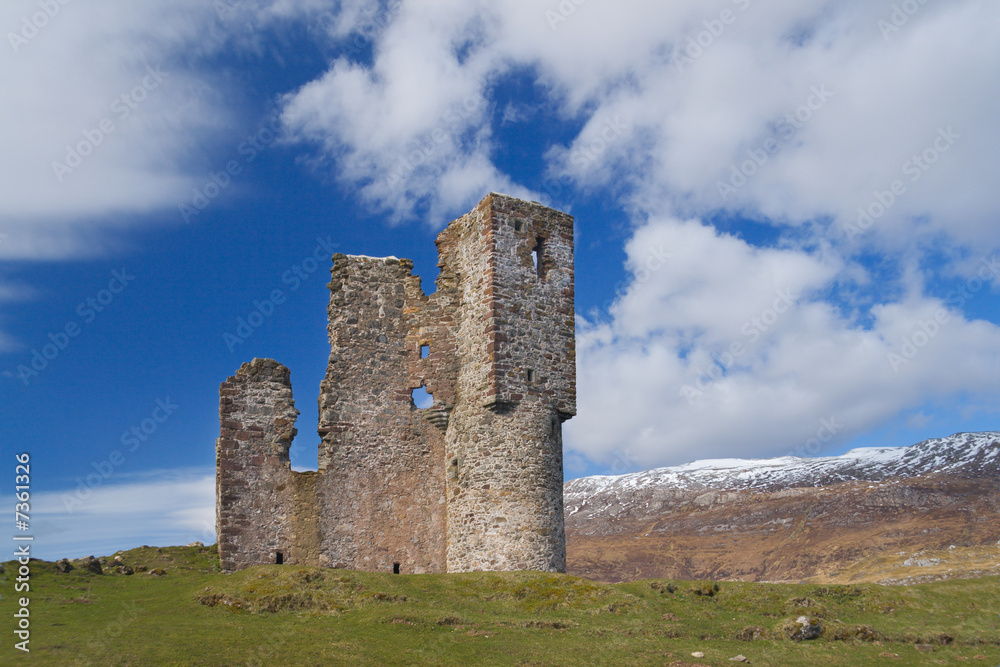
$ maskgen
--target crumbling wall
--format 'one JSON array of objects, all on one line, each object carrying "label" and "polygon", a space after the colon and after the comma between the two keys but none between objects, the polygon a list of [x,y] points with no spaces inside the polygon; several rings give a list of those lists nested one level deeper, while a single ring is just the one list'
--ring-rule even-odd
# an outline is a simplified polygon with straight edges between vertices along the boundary
[{"label": "crumbling wall", "polygon": [[217,532],[222,570],[228,572],[258,563],[276,563],[279,553],[284,562],[296,562],[293,550],[294,532],[292,523],[295,485],[288,458],[288,450],[296,431],[294,424],[299,413],[294,406],[288,369],[272,360],[255,359],[245,364],[220,386],[220,437],[217,441]]},{"label": "crumbling wall", "polygon": [[[419,320],[428,303],[408,260],[336,255],[331,275],[329,317],[330,358],[320,397],[321,475],[317,485],[322,540],[321,563],[373,571],[444,572],[445,527],[443,432],[413,403],[411,391],[423,385],[447,396],[449,384],[438,379],[431,369],[450,354]],[[434,345],[434,358],[421,359],[421,344]]]},{"label": "crumbling wall", "polygon": [[[220,554],[226,571],[257,563],[273,563],[279,551],[287,562],[404,573],[482,570],[565,570],[561,422],[575,414],[575,348],[573,310],[573,218],[540,205],[492,193],[466,215],[452,222],[437,238],[440,271],[434,293],[425,296],[408,260],[336,254],[331,272],[328,334],[331,350],[319,398],[320,471],[313,473],[291,473],[287,457],[295,416],[287,369],[271,360],[254,360],[221,386],[222,435],[218,445],[218,514]],[[432,408],[417,409],[410,392],[423,385],[435,398]]]}]

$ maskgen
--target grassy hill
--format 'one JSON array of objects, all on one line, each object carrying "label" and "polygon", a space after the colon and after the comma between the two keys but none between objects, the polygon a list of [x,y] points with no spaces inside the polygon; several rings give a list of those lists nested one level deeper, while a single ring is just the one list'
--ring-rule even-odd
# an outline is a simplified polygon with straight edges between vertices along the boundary
[{"label": "grassy hill", "polygon": [[[15,564],[6,563],[0,579],[0,615],[5,619],[0,664],[67,665],[532,665],[731,665],[730,658],[743,654],[752,666],[1000,664],[999,582],[996,577],[947,581],[903,587],[872,585],[800,585],[652,580],[606,585],[571,576],[529,572],[438,575],[395,575],[289,566],[259,566],[231,575],[220,574],[215,547],[144,547],[116,554],[127,567],[114,568],[114,558],[105,558],[103,575],[87,571],[83,561],[73,561],[74,570],[60,573],[55,564],[36,561],[31,565],[31,657],[11,648]],[[821,637],[804,642],[789,639],[802,615],[816,619],[824,629]]]}]

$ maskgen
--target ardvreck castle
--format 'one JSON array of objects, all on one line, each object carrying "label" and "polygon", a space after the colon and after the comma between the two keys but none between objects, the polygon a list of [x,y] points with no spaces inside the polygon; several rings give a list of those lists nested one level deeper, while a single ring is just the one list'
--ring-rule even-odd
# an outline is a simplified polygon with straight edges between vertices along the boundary
[{"label": "ardvreck castle", "polygon": [[[273,360],[256,359],[243,365],[220,389],[221,434],[217,444],[217,530],[222,569],[230,572],[253,564],[286,563],[405,573],[511,570],[566,571],[561,424],[575,414],[573,219],[569,215],[535,204],[491,192],[469,213],[452,222],[437,238],[440,272],[434,293],[425,296],[408,260],[334,254],[331,275],[328,331],[331,351],[319,398],[319,471],[292,472],[288,456],[297,418],[288,369]],[[411,391],[423,387],[434,397],[432,407],[416,407]]]}]

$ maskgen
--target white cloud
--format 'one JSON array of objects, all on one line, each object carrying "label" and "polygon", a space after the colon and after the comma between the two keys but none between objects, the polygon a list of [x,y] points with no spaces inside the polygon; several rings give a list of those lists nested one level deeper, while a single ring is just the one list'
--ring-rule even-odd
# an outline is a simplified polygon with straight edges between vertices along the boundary
[{"label": "white cloud", "polygon": [[[0,50],[0,85],[11,94],[0,115],[0,184],[0,230],[9,236],[0,247],[0,257],[26,259],[50,259],[101,251],[110,241],[100,231],[127,223],[117,221],[128,216],[175,206],[185,192],[188,154],[209,131],[218,129],[224,113],[208,81],[181,67],[177,54],[203,51],[207,45],[205,25],[213,18],[209,3],[165,2],[46,3],[60,10],[49,19],[34,1],[6,2],[0,10],[0,25],[14,27]],[[24,28],[24,17],[41,28]],[[67,170],[53,168],[56,162],[67,166]]]},{"label": "white cloud", "polygon": [[[587,185],[632,184],[631,204],[640,212],[670,211],[697,214],[722,208],[750,211],[781,223],[796,224],[819,217],[835,219],[830,232],[839,243],[848,240],[841,227],[898,177],[908,189],[860,242],[893,249],[942,233],[963,244],[997,243],[990,226],[1000,207],[985,178],[1000,145],[1000,130],[990,117],[1000,92],[982,83],[1000,75],[1000,43],[995,39],[1000,8],[973,1],[923,6],[885,39],[878,21],[891,19],[892,8],[859,2],[718,2],[542,4],[511,0],[488,3],[414,1],[385,16],[389,26],[375,35],[372,65],[340,60],[323,76],[288,98],[285,121],[299,137],[319,142],[343,178],[362,183],[362,197],[406,217],[416,197],[451,209],[465,205],[484,179],[516,184],[519,175],[499,173],[492,164],[494,115],[483,110],[511,102],[495,98],[494,81],[516,70],[530,71],[554,103],[554,113],[586,122],[571,145],[551,147],[552,173],[568,171]],[[779,147],[745,184],[723,200],[718,185],[772,137]],[[907,160],[932,146],[940,129],[960,136],[916,182],[903,169]],[[602,153],[600,162],[570,159],[596,141],[605,122],[618,118],[634,130]],[[447,109],[484,95],[486,103],[453,126],[441,121]],[[414,168],[398,169],[422,142],[434,150]],[[447,135],[433,142],[430,135],[442,125]],[[795,125],[777,126],[790,113]],[[355,1],[351,16],[364,12]],[[342,21],[337,34],[349,31]]]},{"label": "white cloud", "polygon": [[[182,469],[121,476],[121,482],[116,484],[94,480],[91,486],[83,485],[61,491],[32,494],[31,513],[32,556],[48,560],[108,555],[117,551],[144,545],[166,546],[183,545],[197,540],[209,545],[215,541],[215,477],[213,471]],[[13,496],[4,496],[4,506],[13,507]]]},{"label": "white cloud", "polygon": [[[605,322],[580,320],[580,416],[568,424],[568,444],[594,461],[631,448],[646,466],[708,455],[782,453],[822,431],[823,419],[836,419],[841,437],[864,432],[903,410],[960,393],[990,396],[998,349],[997,325],[968,319],[961,303],[946,304],[928,294],[926,265],[932,252],[947,256],[939,275],[974,276],[977,258],[998,248],[995,225],[1000,199],[988,175],[1000,147],[1000,128],[992,118],[1000,92],[987,84],[1000,74],[999,7],[973,1],[913,5],[912,13],[893,16],[894,5],[822,0],[604,3],[407,2],[374,39],[372,64],[339,59],[324,76],[287,98],[285,121],[294,135],[318,144],[340,176],[361,186],[362,198],[406,218],[418,198],[437,210],[459,212],[478,195],[481,180],[517,184],[519,175],[501,173],[494,164],[496,126],[513,120],[494,83],[513,72],[527,72],[547,97],[547,112],[583,125],[570,142],[543,147],[553,179],[564,174],[582,189],[607,193],[633,213],[639,225],[626,251],[633,280]],[[679,222],[668,215],[708,219],[720,212],[755,218],[783,233],[775,248],[757,248],[696,221]],[[486,101],[438,140],[421,164],[399,171],[400,161],[431,136],[446,110],[472,96]],[[689,400],[680,392],[735,343],[745,346],[727,370]],[[863,250],[904,272],[876,274],[857,260]],[[894,369],[887,356],[915,338],[927,343]],[[848,232],[861,206],[873,213],[872,223]],[[797,305],[765,322],[789,290]],[[940,310],[948,321],[933,327]],[[995,298],[991,287],[976,298]],[[651,260],[651,251],[672,257]]]},{"label": "white cloud", "polygon": [[[995,226],[1000,197],[990,178],[1000,146],[997,122],[1000,6],[969,0],[923,4],[895,30],[885,30],[894,6],[857,0],[608,2],[410,0],[401,4],[359,0],[228,0],[219,15],[215,3],[111,0],[100,4],[69,3],[25,44],[3,51],[0,84],[16,93],[0,113],[0,257],[38,259],[101,251],[116,242],[108,227],[136,223],[133,214],[173,207],[191,191],[186,167],[198,145],[232,114],[210,73],[174,65],[223,48],[260,49],[262,28],[305,18],[317,39],[334,39],[351,53],[333,60],[324,74],[284,97],[281,116],[292,137],[314,145],[318,158],[371,205],[402,219],[419,214],[438,224],[493,190],[541,200],[542,185],[503,171],[496,163],[499,125],[523,122],[497,84],[516,72],[533,78],[544,98],[526,119],[545,112],[583,127],[566,145],[539,146],[553,177],[565,173],[583,189],[607,196],[634,214],[638,226],[627,250],[634,281],[614,306],[609,322],[584,322],[580,336],[580,417],[569,423],[570,444],[597,460],[617,447],[635,447],[649,464],[682,457],[681,450],[737,454],[725,443],[781,453],[788,443],[810,437],[831,414],[858,432],[907,407],[956,392],[987,392],[986,369],[996,369],[996,325],[967,319],[962,304],[942,304],[927,295],[925,265],[930,251],[949,257],[941,273],[965,280],[978,270],[977,258],[998,248]],[[700,223],[722,209],[795,231],[770,249],[755,248]],[[679,391],[735,342],[751,343],[743,327],[759,336],[722,376],[689,402]],[[60,184],[51,166],[107,116],[116,129]],[[885,357],[945,306],[950,320],[895,373]],[[151,90],[127,119],[118,119],[111,105],[159,64],[171,76]],[[901,278],[873,276],[855,259],[863,249],[908,269]],[[17,0],[0,8],[0,26],[15,26],[38,9],[35,1]],[[797,302],[764,331],[755,324],[781,296],[790,289]],[[845,233],[860,207],[876,212],[865,233]],[[649,253],[663,244],[669,257],[651,271]],[[729,181],[735,167],[747,180]]]},{"label": "white cloud", "polygon": [[[626,248],[632,281],[613,306],[609,322],[579,320],[578,353],[579,415],[566,424],[567,446],[592,460],[607,462],[615,451],[627,452],[640,467],[672,464],[698,458],[819,453],[805,443],[818,435],[825,443],[835,434],[840,440],[868,431],[901,412],[966,391],[969,396],[996,397],[995,372],[1000,356],[1000,326],[981,320],[969,321],[952,305],[923,294],[919,283],[899,300],[873,306],[870,326],[858,320],[858,311],[843,314],[828,292],[851,289],[844,276],[863,275],[831,254],[790,249],[760,249],[694,221],[667,220],[654,220],[638,229]],[[987,298],[997,276],[989,273],[989,284],[968,297]]]}]

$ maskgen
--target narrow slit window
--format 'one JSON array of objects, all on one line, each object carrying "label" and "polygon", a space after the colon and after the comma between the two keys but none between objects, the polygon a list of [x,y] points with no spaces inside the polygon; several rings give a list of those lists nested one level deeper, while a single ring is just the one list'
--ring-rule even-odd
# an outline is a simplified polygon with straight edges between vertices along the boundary
[{"label": "narrow slit window", "polygon": [[529,368],[526,372],[527,382],[531,383],[532,382],[534,381],[534,370]]},{"label": "narrow slit window", "polygon": [[279,565],[283,564],[283,553],[281,552],[276,552],[275,563],[275,564]]},{"label": "narrow slit window", "polygon": [[399,564],[398,562],[393,564],[393,574],[400,574],[400,562]]},{"label": "narrow slit window", "polygon": [[532,251],[532,259],[536,275],[540,278],[544,278],[544,240],[541,238],[537,238],[535,247]]},{"label": "narrow slit window", "polygon": [[414,406],[419,409],[425,409],[431,407],[433,404],[433,395],[427,391],[426,386],[422,385],[421,387],[412,390],[411,394],[411,398]]},{"label": "narrow slit window", "polygon": [[429,357],[429,345],[424,344],[420,346],[420,357],[421,359]]}]

